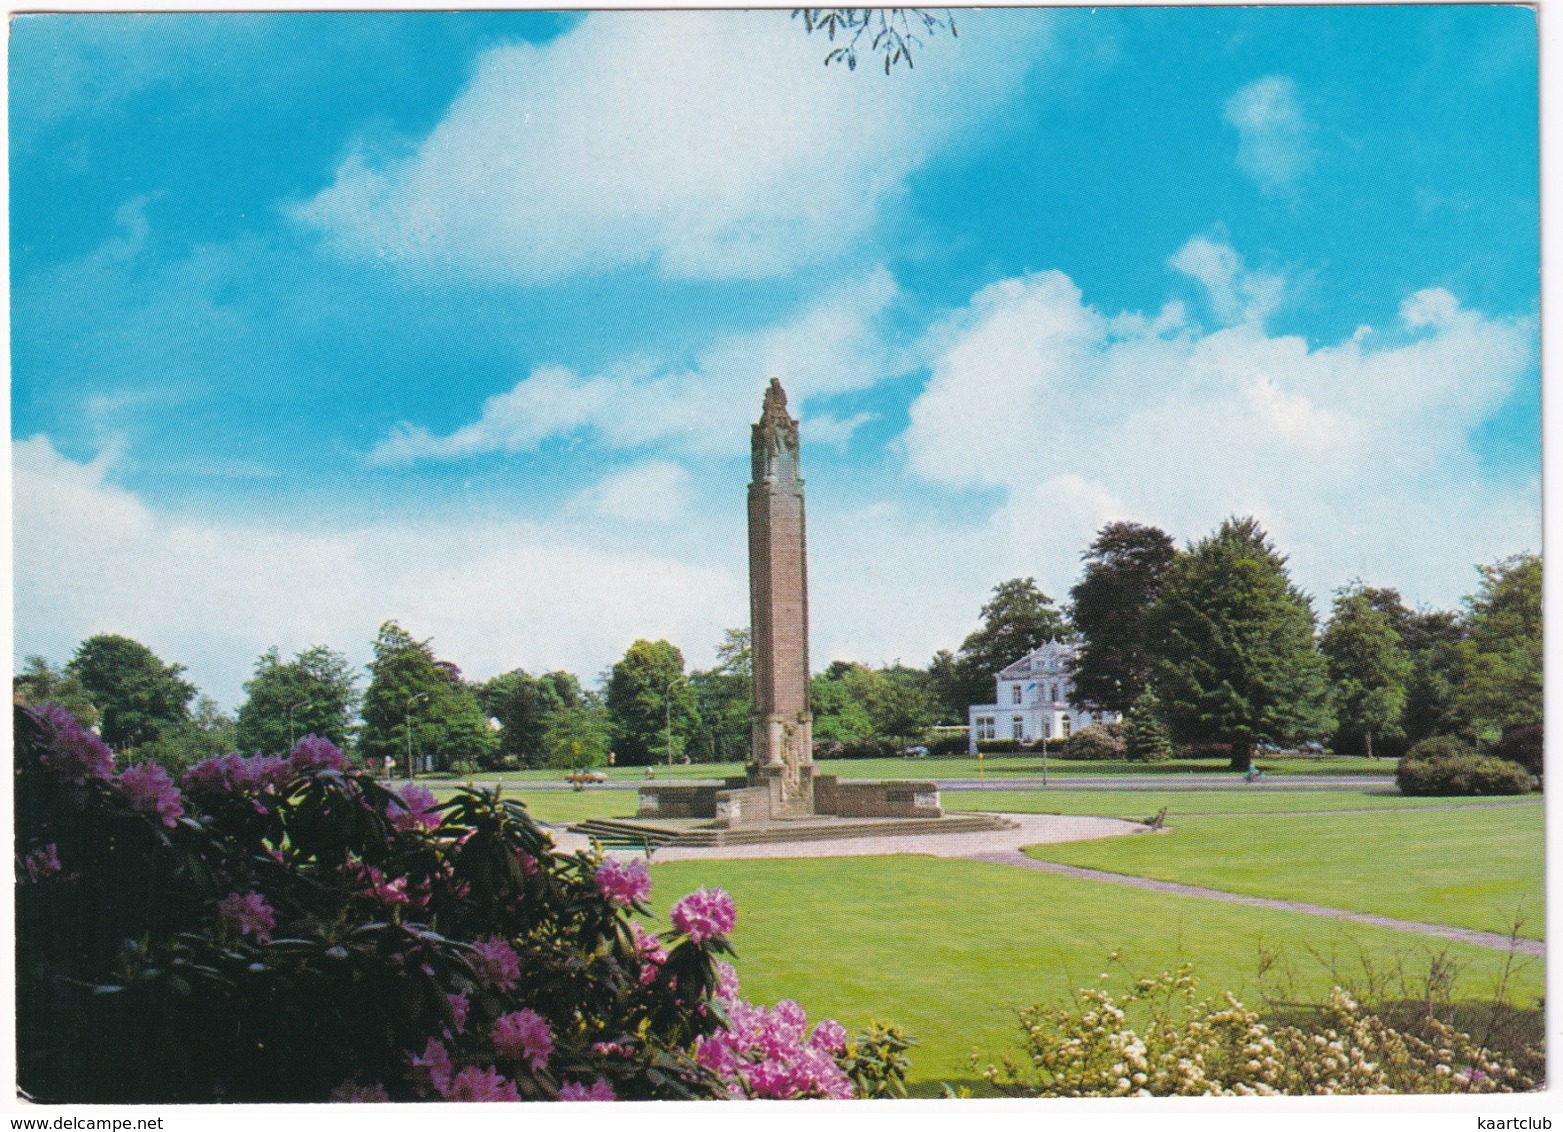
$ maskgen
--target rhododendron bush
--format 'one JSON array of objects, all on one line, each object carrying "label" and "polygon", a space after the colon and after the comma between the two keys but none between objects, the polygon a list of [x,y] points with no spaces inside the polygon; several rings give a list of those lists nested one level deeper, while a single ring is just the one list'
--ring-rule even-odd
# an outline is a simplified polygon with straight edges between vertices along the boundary
[{"label": "rhododendron bush", "polygon": [[396,791],[349,768],[335,746],[309,735],[285,757],[223,755],[190,768],[177,783],[155,767],[116,769],[111,751],[62,710],[16,712],[18,1082],[29,1096],[50,1101],[468,1101],[851,1097],[857,1066],[842,1027],[827,1020],[812,1028],[794,1002],[761,1008],[739,998],[736,972],[722,960],[737,914],[726,892],[702,889],[673,905],[670,930],[654,934],[641,923],[652,881],[644,862],[561,854],[521,804],[470,788],[441,806],[420,786]]}]

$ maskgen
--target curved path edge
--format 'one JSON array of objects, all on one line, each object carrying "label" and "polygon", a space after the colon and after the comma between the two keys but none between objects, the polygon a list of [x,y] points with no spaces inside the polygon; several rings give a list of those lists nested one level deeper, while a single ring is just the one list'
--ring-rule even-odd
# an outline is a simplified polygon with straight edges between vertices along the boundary
[{"label": "curved path edge", "polygon": [[1545,942],[1493,932],[1405,920],[1288,900],[1252,896],[1185,884],[1039,860],[1015,849],[974,855],[969,858],[1171,894],[1200,897],[1257,908],[1300,913],[1412,933],[1499,950],[1512,950],[1525,955],[1546,956]]}]

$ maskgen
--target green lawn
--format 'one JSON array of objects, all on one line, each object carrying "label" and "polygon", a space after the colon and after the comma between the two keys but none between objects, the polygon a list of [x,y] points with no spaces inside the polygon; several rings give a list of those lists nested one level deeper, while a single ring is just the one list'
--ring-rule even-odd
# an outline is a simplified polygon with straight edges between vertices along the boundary
[{"label": "green lawn", "polygon": [[1523,936],[1541,938],[1543,927],[1543,806],[1523,803],[1489,809],[1421,810],[1355,815],[1288,814],[1191,817],[1176,820],[1167,834],[1034,846],[1025,851],[1039,859],[1203,886],[1238,893],[1295,900],[1412,920],[1508,933],[1517,911],[1524,915]]},{"label": "green lawn", "polygon": [[[590,787],[579,792],[571,790],[526,790],[523,785],[504,783],[503,796],[523,802],[531,814],[541,821],[555,823],[572,823],[597,818],[629,817],[637,813],[637,792],[621,788]],[[431,790],[441,801],[447,800],[458,788],[453,784],[429,783]],[[493,777],[479,777],[477,785],[492,786]]]},{"label": "green lawn", "polygon": [[[1258,1005],[1257,969],[1261,949],[1282,949],[1295,975],[1299,1000],[1321,999],[1333,979],[1317,955],[1367,955],[1381,965],[1401,956],[1414,972],[1440,951],[1456,959],[1461,968],[1456,997],[1469,1000],[1489,999],[1507,955],[1308,916],[1244,908],[1203,899],[1117,889],[1100,883],[978,862],[900,856],[793,860],[717,860],[653,864],[659,909],[700,885],[719,885],[731,892],[740,910],[734,939],[745,995],[767,1004],[788,996],[803,1004],[812,1020],[831,1015],[853,1030],[870,1020],[899,1022],[918,1038],[912,1073],[919,1095],[934,1095],[939,1081],[971,1080],[966,1058],[974,1048],[990,1056],[1015,1049],[1015,1009],[1036,1001],[1059,1001],[1075,987],[1095,985],[1114,948],[1134,975],[1153,974],[1187,960],[1193,962],[1211,993],[1229,989]],[[1522,958],[1510,983],[1512,998],[1526,1008],[1542,994],[1543,964]]]},{"label": "green lawn", "polygon": [[1540,798],[1492,799],[1445,799],[1401,796],[1394,787],[1375,790],[1294,790],[1282,791],[1240,790],[1176,791],[1069,790],[1057,789],[1027,791],[997,790],[941,792],[941,803],[946,811],[969,810],[1020,813],[1045,813],[1142,818],[1153,815],[1165,805],[1170,821],[1187,814],[1235,814],[1317,812],[1345,810],[1400,809],[1427,809],[1465,802],[1495,807],[1540,805]]}]

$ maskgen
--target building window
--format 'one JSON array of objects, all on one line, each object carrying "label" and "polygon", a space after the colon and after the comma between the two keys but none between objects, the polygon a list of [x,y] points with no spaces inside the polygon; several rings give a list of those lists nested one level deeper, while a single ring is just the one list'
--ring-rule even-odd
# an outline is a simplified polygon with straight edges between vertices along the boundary
[{"label": "building window", "polygon": [[1061,734],[1063,738],[1068,739],[1071,733],[1071,719],[1068,714],[1064,714],[1061,718]]},{"label": "building window", "polygon": [[1050,702],[1058,703],[1058,687],[1057,683],[1052,683],[1049,688],[1049,696]]},{"label": "building window", "polygon": [[1019,716],[1014,716],[1012,720],[1012,738],[1017,741],[1024,740],[1024,726],[1023,717]]},{"label": "building window", "polygon": [[1018,683],[1012,686],[1012,703],[1017,704],[1022,703],[1022,686]]},{"label": "building window", "polygon": [[977,737],[978,741],[995,739],[996,735],[995,721],[994,717],[977,717],[976,721]]},{"label": "building window", "polygon": [[1042,722],[1042,735],[1044,739],[1049,739],[1052,737],[1051,730],[1051,719],[1044,718]]}]

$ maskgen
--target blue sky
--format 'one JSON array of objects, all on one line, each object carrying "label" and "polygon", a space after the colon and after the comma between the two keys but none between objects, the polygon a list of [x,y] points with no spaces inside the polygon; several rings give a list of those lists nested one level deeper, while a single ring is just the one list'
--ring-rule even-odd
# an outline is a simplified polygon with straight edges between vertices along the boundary
[{"label": "blue sky", "polygon": [[394,617],[479,678],[517,666],[600,672],[637,636],[668,636],[703,666],[724,628],[747,621],[742,504],[748,430],[767,377],[781,376],[804,423],[815,660],[924,661],[968,632],[991,585],[1025,573],[1062,598],[1100,524],[1129,517],[1192,540],[1233,512],[1259,516],[1320,608],[1354,576],[1445,607],[1475,587],[1474,564],[1540,545],[1538,160],[1535,14],[1520,7],[972,11],[895,74],[821,66],[826,46],[783,13],[70,15],[17,17],[10,41],[15,650],[62,660],[91,632],[141,638],[230,707],[259,652],[325,643],[365,660],[377,624]]}]

